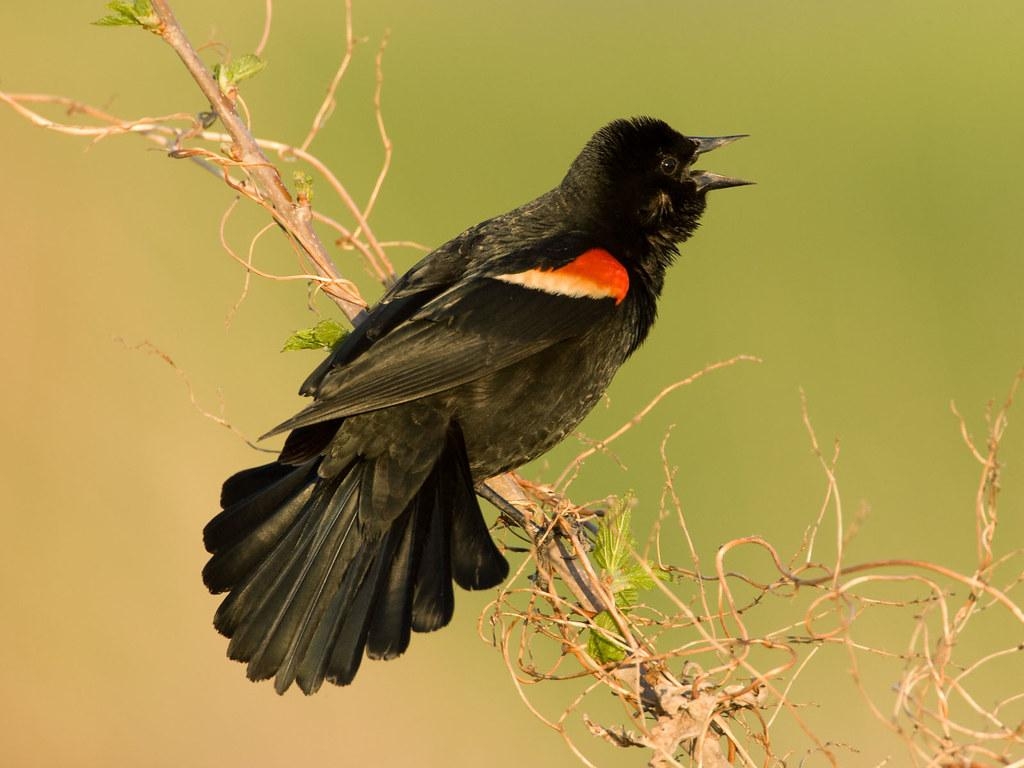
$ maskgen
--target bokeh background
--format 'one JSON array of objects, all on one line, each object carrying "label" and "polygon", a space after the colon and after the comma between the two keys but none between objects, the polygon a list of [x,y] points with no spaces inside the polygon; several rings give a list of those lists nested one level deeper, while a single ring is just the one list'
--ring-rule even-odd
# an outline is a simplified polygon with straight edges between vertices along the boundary
[{"label": "bokeh background", "polygon": [[[1024,12],[1014,0],[969,4],[944,0],[893,3],[515,2],[355,1],[356,34],[365,37],[340,93],[338,113],[313,148],[365,200],[382,159],[372,113],[373,55],[386,29],[384,112],[395,147],[394,164],[372,221],[379,238],[434,243],[553,186],[591,131],[616,116],[650,113],[694,134],[749,133],[752,137],[708,159],[712,169],[756,179],[759,186],[715,193],[703,226],[670,276],[658,326],[582,431],[595,438],[608,434],[664,386],[716,360],[747,352],[765,360],[718,372],[669,397],[646,422],[589,464],[572,490],[579,501],[634,490],[641,538],[655,518],[662,482],[658,445],[671,424],[668,453],[692,530],[706,563],[722,541],[757,532],[792,553],[824,498],[825,482],[800,419],[800,386],[822,443],[842,440],[838,477],[846,510],[866,513],[848,558],[915,557],[971,569],[978,467],[962,443],[948,404],[954,399],[980,438],[986,402],[1003,398],[1024,358],[1024,261],[1020,242],[1024,192]],[[571,765],[574,758],[523,706],[497,653],[477,638],[475,619],[491,595],[460,593],[453,627],[423,638],[395,663],[366,663],[354,687],[278,698],[269,686],[249,684],[209,622],[217,601],[201,587],[201,528],[214,512],[222,478],[264,458],[195,410],[182,378],[159,358],[128,348],[147,340],[168,354],[192,384],[198,402],[254,437],[299,407],[295,389],[318,355],[278,352],[290,331],[313,324],[302,285],[256,281],[227,328],[244,276],[217,245],[218,220],[232,197],[216,180],[130,136],[96,144],[39,130],[0,108],[0,229],[3,255],[0,414],[2,556],[0,560],[0,764],[13,766],[440,765]],[[0,88],[69,95],[129,117],[206,108],[172,52],[149,34],[92,27],[100,2],[0,3]],[[340,0],[276,5],[266,71],[243,88],[260,136],[301,141],[340,56],[344,16]],[[843,765],[905,764],[906,755],[856,698],[842,653],[823,653],[793,692],[821,738],[853,745],[840,753]],[[216,40],[236,55],[254,49],[263,25],[262,2],[178,0],[173,6],[196,44]],[[1024,433],[1013,419],[1005,442],[1000,552],[1024,542]],[[256,251],[259,264],[282,272],[294,266],[287,245],[270,235]],[[525,474],[550,481],[582,445],[571,440]],[[634,765],[641,753],[619,753],[584,736],[581,743],[600,765]],[[243,250],[262,218],[242,211],[228,229]],[[339,253],[338,264],[373,296],[378,291],[354,256]],[[809,744],[783,723],[776,737],[797,761]],[[882,707],[895,674],[897,664],[872,682]],[[536,693],[551,709],[567,696],[556,684]],[[416,261],[414,250],[390,251],[400,270]],[[1023,636],[1020,625],[1006,622],[1007,646]]]}]

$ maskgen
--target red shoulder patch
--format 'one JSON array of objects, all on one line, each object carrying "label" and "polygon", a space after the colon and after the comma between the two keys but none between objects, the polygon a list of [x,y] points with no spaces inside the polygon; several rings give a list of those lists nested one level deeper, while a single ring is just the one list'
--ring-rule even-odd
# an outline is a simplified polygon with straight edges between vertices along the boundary
[{"label": "red shoulder patch", "polygon": [[618,305],[627,296],[629,285],[629,276],[624,266],[610,253],[603,249],[595,248],[586,251],[565,265],[556,269],[533,269],[518,273],[496,276],[500,280],[525,287],[560,295],[593,298],[613,298]]}]

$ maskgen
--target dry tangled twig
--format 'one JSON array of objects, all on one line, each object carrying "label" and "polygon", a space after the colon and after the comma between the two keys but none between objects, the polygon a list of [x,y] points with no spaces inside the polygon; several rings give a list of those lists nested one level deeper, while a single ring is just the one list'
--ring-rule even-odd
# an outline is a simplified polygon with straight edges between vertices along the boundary
[{"label": "dry tangled twig", "polygon": [[[480,630],[498,645],[526,706],[562,737],[586,765],[593,765],[567,726],[596,691],[612,692],[621,702],[629,725],[609,725],[582,713],[588,731],[617,746],[647,748],[650,766],[785,765],[800,752],[776,746],[771,731],[783,712],[792,719],[812,746],[804,756],[818,755],[832,765],[841,765],[839,745],[820,737],[801,715],[800,681],[824,646],[845,648],[851,671],[849,684],[879,721],[905,741],[911,764],[925,768],[1024,765],[1024,690],[1020,673],[1024,639],[1024,610],[1013,596],[1024,579],[1023,550],[995,551],[999,470],[998,452],[1022,369],[1001,409],[987,412],[988,433],[984,449],[977,448],[959,414],[961,433],[982,469],[975,511],[977,526],[977,569],[969,574],[930,562],[897,559],[852,565],[844,562],[841,496],[835,473],[838,445],[829,461],[823,457],[801,392],[803,418],[812,447],[828,480],[824,508],[831,511],[830,523],[819,513],[790,567],[770,542],[750,535],[719,546],[712,575],[704,575],[674,485],[675,474],[661,445],[666,487],[653,537],[657,558],[630,549],[632,564],[651,576],[649,593],[642,602],[616,600],[614,572],[592,566],[589,545],[577,532],[590,515],[549,489],[530,516],[547,531],[562,531],[580,571],[589,574],[596,602],[570,587],[567,597],[537,554],[538,571],[525,587],[519,578],[503,589],[483,618]],[[527,693],[531,685],[586,680],[569,705],[554,715],[544,714]],[[693,557],[688,568],[667,563],[660,554],[665,523],[673,513]],[[727,566],[737,551],[752,547],[767,553],[775,578],[759,582]],[[828,564],[811,560],[813,536],[826,524],[834,526],[837,557]],[[775,614],[768,604],[782,602],[787,622],[773,629],[752,631],[750,617]],[[910,635],[879,633],[888,612],[912,618]],[[881,689],[861,671],[866,659],[884,662],[891,685]],[[1005,680],[997,699],[984,700],[973,684],[982,677]]]},{"label": "dry tangled twig", "polygon": [[210,411],[201,405],[189,376],[170,356],[151,341],[145,340],[131,345],[121,337],[116,337],[116,341],[131,350],[141,352],[155,356],[172,369],[185,386],[187,391],[190,404],[200,415],[218,425],[227,429],[253,449],[264,452],[277,453],[259,445],[230,422],[225,415],[225,404],[221,392],[218,391],[218,407],[217,412]]},{"label": "dry tangled twig", "polygon": [[[346,52],[306,138],[299,144],[254,136],[238,110],[241,101],[235,86],[225,89],[199,57],[164,0],[153,0],[153,9],[160,22],[153,30],[177,53],[211,105],[212,113],[227,131],[210,130],[211,115],[180,112],[161,116],[124,119],[99,108],[61,95],[0,92],[0,100],[37,127],[67,135],[101,140],[128,134],[139,135],[166,151],[171,158],[192,160],[222,178],[231,189],[264,208],[291,241],[307,266],[300,275],[282,277],[259,272],[248,262],[245,269],[271,279],[301,279],[314,282],[352,320],[367,306],[353,283],[341,276],[313,224],[317,222],[333,230],[338,244],[359,253],[383,285],[394,279],[394,270],[383,246],[367,221],[390,166],[392,150],[381,111],[383,42],[376,59],[377,83],[374,97],[375,115],[385,156],[374,189],[366,203],[359,205],[343,183],[309,148],[332,112],[337,89],[351,59],[356,40],[351,31],[351,2],[346,4]],[[314,210],[301,187],[293,194],[287,187],[276,166],[265,153],[273,152],[279,160],[299,161],[325,182],[354,223],[348,227],[335,218]],[[36,105],[62,108],[69,117],[84,116],[88,123],[59,122],[44,115]],[[271,3],[267,3],[267,23],[259,49],[265,46],[268,35]]]}]

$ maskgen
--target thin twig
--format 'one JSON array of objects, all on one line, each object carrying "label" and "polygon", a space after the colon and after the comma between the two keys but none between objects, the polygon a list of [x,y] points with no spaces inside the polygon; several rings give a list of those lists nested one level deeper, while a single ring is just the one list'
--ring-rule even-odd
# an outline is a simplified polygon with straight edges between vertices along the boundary
[{"label": "thin twig", "polygon": [[127,349],[142,352],[156,356],[169,366],[183,383],[187,390],[190,404],[201,416],[227,429],[250,447],[258,451],[269,453],[276,453],[277,451],[258,446],[257,444],[232,424],[224,415],[225,405],[222,399],[220,403],[219,413],[213,413],[200,405],[190,378],[175,362],[170,356],[156,345],[147,340],[134,344],[130,344],[121,337],[115,337],[115,341],[121,344]]},{"label": "thin twig", "polygon": [[662,389],[652,400],[628,421],[621,426],[610,435],[576,456],[563,471],[553,485],[564,490],[569,485],[581,466],[588,458],[601,451],[632,428],[640,423],[667,395],[680,388],[688,385],[705,375],[719,369],[731,366],[742,361],[761,363],[761,358],[749,355],[738,355],[729,359],[709,364],[699,371]]},{"label": "thin twig", "polygon": [[255,193],[266,202],[266,208],[290,237],[294,238],[310,259],[319,274],[327,280],[323,289],[337,304],[350,321],[354,321],[367,306],[351,285],[341,287],[338,273],[313,227],[309,206],[296,203],[284,184],[275,166],[270,163],[238,114],[233,103],[223,92],[188,40],[166,0],[152,0],[153,9],[161,21],[158,33],[172,47],[184,64],[232,138],[229,156],[243,166],[255,187]]},{"label": "thin twig", "polygon": [[265,18],[263,31],[259,42],[254,50],[254,54],[261,57],[269,41],[272,23],[273,7],[273,0],[265,0]]},{"label": "thin twig", "polygon": [[328,88],[324,98],[312,122],[311,128],[306,137],[299,146],[301,150],[306,151],[332,114],[336,105],[336,92],[352,60],[356,41],[353,33],[352,0],[345,0],[345,50],[341,61]]}]

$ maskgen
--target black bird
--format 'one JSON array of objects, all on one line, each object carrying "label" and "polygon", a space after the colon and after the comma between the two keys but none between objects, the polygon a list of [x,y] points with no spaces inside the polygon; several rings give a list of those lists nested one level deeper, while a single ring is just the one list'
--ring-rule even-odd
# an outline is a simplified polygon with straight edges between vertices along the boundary
[{"label": "black bird", "polygon": [[473,490],[479,482],[535,459],[565,437],[596,404],[619,367],[645,339],[653,323],[666,272],[682,243],[696,230],[709,190],[749,183],[692,167],[700,155],[741,137],[688,138],[657,119],[616,120],[597,132],[574,161],[560,185],[525,205],[465,230],[412,267],[308,378],[299,391],[313,402],[268,434],[290,433],[276,462],[240,472],[223,483],[220,512],[204,529],[204,543],[211,556],[203,571],[204,582],[213,593],[228,593],[216,613],[214,626],[230,639],[228,656],[247,663],[250,679],[273,678],[280,694],[294,682],[308,695],[326,680],[344,686],[352,681],[363,657],[390,659],[406,651],[412,631],[432,631],[449,624],[454,608],[453,581],[465,589],[493,588],[508,576],[508,564],[490,536]]}]

